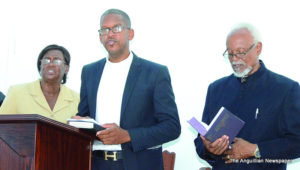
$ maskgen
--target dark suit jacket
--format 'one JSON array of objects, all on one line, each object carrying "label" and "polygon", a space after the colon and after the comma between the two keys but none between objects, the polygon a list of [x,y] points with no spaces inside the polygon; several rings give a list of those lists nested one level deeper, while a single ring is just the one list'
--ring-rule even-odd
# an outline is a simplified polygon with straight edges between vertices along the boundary
[{"label": "dark suit jacket", "polygon": [[[142,59],[133,54],[133,60],[128,75],[123,95],[120,119],[120,127],[127,130],[130,134],[131,142],[122,144],[123,161],[126,170],[142,170],[153,169],[158,170],[163,169],[162,152],[162,148],[154,149],[148,149],[148,148],[159,145],[177,138],[180,134],[181,128],[179,120],[178,113],[171,84],[169,73],[167,67]],[[95,118],[96,109],[97,91],[106,60],[104,59],[87,65],[83,67],[81,79],[82,79],[80,97],[79,111],[78,116],[88,116]]]},{"label": "dark suit jacket", "polygon": [[[195,140],[196,150],[199,156],[213,166],[213,169],[220,170],[233,170],[237,169],[246,170],[282,170],[286,169],[286,164],[282,162],[300,157],[300,87],[298,83],[283,76],[277,74],[267,69],[261,60],[261,66],[258,71],[248,77],[246,83],[241,83],[241,79],[232,75],[220,79],[214,82],[209,86],[204,110],[202,120],[208,124],[210,123],[222,105],[240,118],[246,123],[237,136],[258,145],[261,155],[259,160],[251,157],[243,161],[237,161],[236,163],[228,164],[222,159],[223,155],[219,156],[211,154],[207,151],[199,135]],[[259,114],[255,114],[257,109],[259,109]],[[247,163],[248,159],[253,162]]]},{"label": "dark suit jacket", "polygon": [[5,97],[3,93],[1,91],[0,94],[0,106],[1,106],[3,101]]}]

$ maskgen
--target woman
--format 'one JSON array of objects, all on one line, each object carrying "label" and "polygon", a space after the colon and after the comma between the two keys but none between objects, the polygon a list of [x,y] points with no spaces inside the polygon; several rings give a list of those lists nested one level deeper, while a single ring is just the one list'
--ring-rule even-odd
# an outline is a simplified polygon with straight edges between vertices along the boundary
[{"label": "woman", "polygon": [[64,47],[56,45],[49,45],[42,50],[39,55],[37,62],[37,67],[41,77],[40,79],[33,82],[21,85],[11,86],[3,103],[0,109],[0,113],[5,114],[39,114],[46,117],[65,123],[67,123],[67,119],[73,116],[77,113],[77,109],[79,101],[79,95],[62,84],[66,84],[67,74],[69,69],[70,59],[70,54]]}]

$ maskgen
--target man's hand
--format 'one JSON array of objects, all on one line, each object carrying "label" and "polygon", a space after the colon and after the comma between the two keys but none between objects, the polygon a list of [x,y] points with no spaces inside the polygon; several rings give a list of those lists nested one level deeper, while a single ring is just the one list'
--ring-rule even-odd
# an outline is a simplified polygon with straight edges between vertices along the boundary
[{"label": "man's hand", "polygon": [[202,139],[203,143],[208,151],[211,153],[216,154],[214,155],[219,155],[223,154],[223,152],[227,149],[229,144],[229,139],[228,141],[229,137],[225,135],[223,135],[223,136],[212,143],[204,138],[204,137],[200,135],[201,139]]},{"label": "man's hand", "polygon": [[223,154],[226,156],[222,158],[226,160],[225,163],[232,163],[231,159],[236,159],[236,160],[249,158],[254,156],[254,152],[257,146],[256,144],[253,144],[241,138],[236,138],[232,141],[235,142],[231,145],[231,149],[229,149]]},{"label": "man's hand", "polygon": [[111,124],[106,124],[100,125],[107,129],[100,131],[98,131],[96,135],[103,143],[104,144],[109,145],[120,144],[131,141],[128,131],[121,128],[117,125],[114,123],[109,123]]}]

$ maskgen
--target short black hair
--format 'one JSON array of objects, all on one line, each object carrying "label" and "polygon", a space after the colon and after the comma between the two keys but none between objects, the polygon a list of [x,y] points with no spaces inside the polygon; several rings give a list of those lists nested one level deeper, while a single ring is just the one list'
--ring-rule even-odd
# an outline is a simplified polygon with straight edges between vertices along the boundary
[{"label": "short black hair", "polygon": [[129,17],[128,14],[121,10],[117,9],[109,9],[103,13],[100,20],[100,28],[101,28],[104,17],[109,14],[114,14],[121,15],[123,18],[123,20],[128,28],[130,29],[131,27],[131,22]]},{"label": "short black hair", "polygon": [[[58,50],[62,52],[63,53],[64,61],[65,59],[65,64],[69,66],[70,64],[70,59],[71,61],[70,54],[67,49],[62,46],[57,45],[55,44],[51,44],[53,45],[49,45],[43,49],[40,53],[38,57],[37,64],[38,71],[40,72],[41,68],[41,61],[46,53],[51,50]],[[65,84],[67,80],[66,81],[67,77],[67,73],[65,73],[63,77],[63,79],[61,83],[61,84]]]}]

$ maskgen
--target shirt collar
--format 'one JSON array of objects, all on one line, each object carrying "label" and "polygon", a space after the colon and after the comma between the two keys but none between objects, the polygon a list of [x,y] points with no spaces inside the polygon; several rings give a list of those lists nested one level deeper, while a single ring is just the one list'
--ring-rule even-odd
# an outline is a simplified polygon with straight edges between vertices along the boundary
[{"label": "shirt collar", "polygon": [[109,56],[106,57],[106,63],[112,65],[114,65],[119,64],[117,65],[121,64],[125,64],[123,65],[127,64],[130,64],[132,62],[133,58],[133,54],[130,50],[129,56],[127,58],[120,62],[116,63],[110,62],[109,60]]},{"label": "shirt collar", "polygon": [[249,76],[245,78],[237,78],[239,81],[240,82],[242,82],[242,79],[244,79],[245,82],[254,81],[260,78],[267,69],[264,64],[262,60],[259,60],[260,66],[260,68],[255,72]]},{"label": "shirt collar", "polygon": [[[36,80],[30,88],[29,91],[30,94],[34,96],[44,96],[44,95],[42,91],[40,83],[41,79],[37,80]],[[59,96],[65,100],[69,100],[70,101],[74,100],[74,98],[70,91],[68,91],[67,87],[62,84],[61,83],[60,88]]]}]

